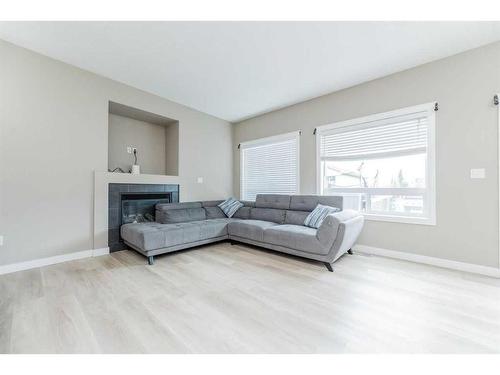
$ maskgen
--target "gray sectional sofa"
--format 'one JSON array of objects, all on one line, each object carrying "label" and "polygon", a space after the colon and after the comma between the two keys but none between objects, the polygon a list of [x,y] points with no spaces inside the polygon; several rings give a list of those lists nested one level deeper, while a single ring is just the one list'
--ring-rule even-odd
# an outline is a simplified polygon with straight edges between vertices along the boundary
[{"label": "gray sectional sofa", "polygon": [[[160,204],[156,205],[156,222],[128,224],[121,226],[121,235],[126,244],[140,253],[148,257],[149,264],[153,264],[155,255],[167,253],[196,246],[224,240],[249,244],[323,262],[329,271],[333,271],[331,264],[341,256],[350,250],[362,230],[364,219],[362,215],[355,211],[342,209],[342,197],[332,196],[257,194],[256,202],[242,201],[243,206],[229,219],[217,205],[223,201],[218,201]],[[318,229],[303,226],[305,218],[318,204],[332,206],[341,209],[341,211],[328,215]]]}]

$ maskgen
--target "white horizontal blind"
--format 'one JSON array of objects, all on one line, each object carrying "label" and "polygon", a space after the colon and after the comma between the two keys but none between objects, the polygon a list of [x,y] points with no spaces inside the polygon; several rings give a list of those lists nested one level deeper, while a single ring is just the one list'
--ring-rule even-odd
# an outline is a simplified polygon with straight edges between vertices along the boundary
[{"label": "white horizontal blind", "polygon": [[428,128],[427,123],[427,112],[419,112],[414,114],[398,116],[377,121],[362,123],[327,131],[320,135],[320,155],[323,159],[334,160],[365,159],[370,158],[395,156],[425,152],[427,147]]},{"label": "white horizontal blind", "polygon": [[[321,126],[316,129],[317,173],[317,188],[319,194],[342,195],[346,204],[351,204],[352,208],[362,211],[368,219],[434,225],[436,221],[435,186],[435,103],[428,103]],[[381,186],[374,184],[365,184],[370,176],[381,176],[385,181]],[[410,184],[397,183],[401,175],[402,179],[409,177]],[[339,173],[329,173],[337,169]],[[352,181],[358,177],[360,181]]]},{"label": "white horizontal blind", "polygon": [[280,136],[255,141],[240,145],[241,181],[241,199],[246,200],[255,200],[257,194],[269,193],[276,194],[294,194],[298,193],[299,187],[299,175],[298,166],[299,142],[298,133],[293,133]]}]

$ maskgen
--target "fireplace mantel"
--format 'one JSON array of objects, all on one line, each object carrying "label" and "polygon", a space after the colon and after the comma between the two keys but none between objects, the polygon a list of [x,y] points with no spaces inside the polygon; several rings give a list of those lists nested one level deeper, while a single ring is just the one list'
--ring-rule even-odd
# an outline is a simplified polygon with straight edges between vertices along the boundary
[{"label": "fireplace mantel", "polygon": [[140,184],[138,183],[149,184],[179,184],[180,178],[177,176],[157,175],[149,174],[139,174],[135,175],[130,173],[102,172],[96,171],[95,174],[96,183],[98,179],[106,183],[133,183]]},{"label": "fireplace mantel", "polygon": [[139,184],[174,184],[179,185],[180,193],[182,195],[182,187],[181,178],[177,176],[156,175],[144,174],[134,175],[127,173],[118,173],[95,171],[94,174],[94,231],[93,235],[94,243],[93,249],[108,248],[108,187],[110,183]]}]

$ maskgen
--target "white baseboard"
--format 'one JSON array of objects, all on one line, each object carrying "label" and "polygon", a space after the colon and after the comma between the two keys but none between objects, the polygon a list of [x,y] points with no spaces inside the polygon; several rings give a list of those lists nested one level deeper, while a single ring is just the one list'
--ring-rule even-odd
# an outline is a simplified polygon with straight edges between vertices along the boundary
[{"label": "white baseboard", "polygon": [[104,255],[108,255],[110,252],[109,247],[105,247],[107,248],[93,249],[92,252],[92,256],[95,257]]},{"label": "white baseboard", "polygon": [[474,264],[455,261],[409,253],[379,248],[363,245],[355,245],[352,250],[362,253],[375,255],[392,258],[410,261],[445,268],[461,271],[478,274],[499,278],[500,278],[500,269],[498,268],[478,265]]},{"label": "white baseboard", "polygon": [[[500,269],[498,268],[485,266],[455,261],[409,253],[385,249],[363,245],[354,245],[353,250],[361,253],[381,256],[391,258],[404,260],[445,268],[484,275],[493,277],[500,278]],[[109,248],[101,248],[99,249],[88,250],[33,260],[0,266],[0,275],[36,268],[59,263],[80,259],[105,255],[109,254]]]},{"label": "white baseboard", "polygon": [[0,266],[0,275],[5,274],[31,269],[54,264],[80,259],[99,256],[109,254],[109,248],[102,248],[98,249],[87,250],[66,254],[50,257],[43,258],[22,262],[4,265]]}]

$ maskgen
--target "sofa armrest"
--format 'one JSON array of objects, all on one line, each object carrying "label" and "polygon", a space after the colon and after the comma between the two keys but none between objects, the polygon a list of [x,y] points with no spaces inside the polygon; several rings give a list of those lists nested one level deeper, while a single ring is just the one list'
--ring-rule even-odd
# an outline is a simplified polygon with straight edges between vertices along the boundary
[{"label": "sofa armrest", "polygon": [[327,216],[318,230],[317,235],[319,241],[325,243],[333,237],[334,240],[331,253],[333,257],[332,261],[336,260],[336,259],[352,247],[355,243],[364,225],[364,216],[355,210],[346,209],[342,211],[331,214]]},{"label": "sofa armrest", "polygon": [[336,212],[328,215],[323,221],[317,232],[317,236],[320,241],[327,238],[336,237],[339,229],[340,224],[348,221],[355,218],[359,217],[363,217],[360,213],[354,210],[347,209],[342,211]]}]

